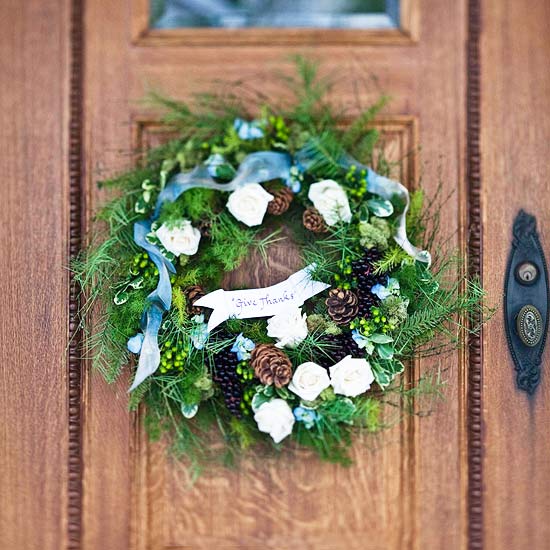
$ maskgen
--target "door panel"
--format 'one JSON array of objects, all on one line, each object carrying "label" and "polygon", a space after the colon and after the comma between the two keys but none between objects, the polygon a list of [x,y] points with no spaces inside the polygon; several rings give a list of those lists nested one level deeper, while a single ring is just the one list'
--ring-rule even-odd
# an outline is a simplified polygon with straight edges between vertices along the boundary
[{"label": "door panel", "polygon": [[[417,446],[413,417],[407,420],[380,439],[368,435],[358,442],[352,454],[357,467],[348,469],[320,463],[318,458],[303,450],[285,458],[246,460],[236,472],[223,469],[202,476],[196,484],[187,470],[169,460],[164,445],[151,445],[143,435],[142,416],[138,414],[133,430],[133,469],[141,482],[133,488],[138,505],[135,511],[135,544],[138,549],[159,548],[181,549],[240,548],[259,548],[278,549],[298,546],[309,549],[365,549],[367,537],[376,540],[372,548],[405,548],[411,545],[410,525],[403,531],[391,529],[395,525],[406,526],[414,499]],[[415,182],[417,175],[416,155],[409,153],[417,148],[416,118],[407,116],[381,118],[375,125],[381,131],[384,150],[389,162],[397,164],[394,176],[405,182]],[[300,263],[294,250],[283,245],[270,254],[270,266],[267,270],[262,261],[252,270],[248,264],[235,275],[239,282],[252,286],[271,284],[288,276]],[[162,127],[153,121],[141,120],[139,124],[137,150],[162,142]]]},{"label": "door panel", "polygon": [[550,4],[543,0],[530,3],[528,11],[516,2],[495,0],[487,3],[484,20],[485,32],[482,42],[483,90],[482,162],[484,189],[482,199],[485,206],[483,247],[485,284],[500,308],[485,332],[484,393],[485,447],[483,512],[485,548],[547,548],[550,540],[550,438],[548,434],[550,419],[550,358],[548,346],[542,360],[541,381],[536,393],[531,397],[516,388],[516,372],[507,347],[501,298],[507,259],[511,244],[513,220],[521,207],[537,218],[537,224],[547,263],[550,259],[550,119],[550,73],[547,69],[550,56]]},{"label": "door panel", "polygon": [[[299,544],[304,548],[400,549],[409,548],[463,548],[466,543],[466,456],[464,415],[466,379],[466,354],[462,352],[445,357],[419,361],[415,373],[439,366],[444,368],[447,381],[446,400],[433,414],[419,422],[413,418],[375,440],[358,441],[353,451],[356,465],[349,469],[321,463],[306,453],[265,462],[246,461],[239,471],[206,474],[192,486],[185,467],[167,459],[163,445],[149,445],[138,419],[127,412],[127,378],[108,388],[95,372],[88,375],[85,388],[84,548],[182,549],[187,548],[290,548]],[[360,70],[378,77],[378,86],[366,90],[360,98],[365,105],[377,98],[381,89],[392,94],[393,101],[378,124],[384,132],[388,152],[398,158],[413,152],[400,166],[398,176],[410,187],[420,178],[429,194],[442,182],[445,191],[456,190],[443,209],[447,228],[456,246],[463,247],[465,232],[464,136],[465,132],[465,1],[419,2],[417,6],[420,39],[399,44],[390,37],[373,43],[341,40],[334,45],[320,31],[298,50],[322,60],[327,70],[340,69],[343,86],[334,100],[354,106],[353,77]],[[223,30],[213,44],[186,44],[183,35],[137,39],[129,15],[140,7],[129,0],[110,3],[88,0],[85,17],[85,180],[90,214],[101,198],[94,181],[133,163],[133,151],[163,138],[157,115],[138,102],[150,86],[184,100],[216,79],[250,78],[263,83],[265,92],[277,94],[277,83],[262,78],[277,69],[289,69],[288,54],[297,51],[295,46],[265,43],[261,45],[225,43]],[[417,161],[420,143],[422,162]]]},{"label": "door panel", "polygon": [[[285,55],[297,51],[318,57],[329,69],[340,68],[345,87],[334,99],[354,105],[353,76],[360,70],[378,76],[378,84],[361,95],[366,105],[383,89],[394,99],[376,124],[383,130],[388,153],[399,159],[403,151],[416,151],[399,165],[399,178],[409,186],[418,180],[432,193],[441,179],[445,191],[456,190],[443,212],[447,230],[460,249],[468,249],[474,270],[479,264],[492,305],[500,305],[512,220],[521,206],[537,216],[542,244],[549,260],[550,141],[549,4],[544,0],[402,0],[401,27],[380,32],[270,32],[251,30],[247,33],[162,31],[147,29],[147,0],[60,0],[56,2],[6,0],[0,3],[0,106],[3,191],[0,288],[2,298],[0,400],[0,549],[102,549],[265,548],[458,549],[546,549],[550,538],[549,381],[545,351],[540,387],[532,399],[517,390],[499,310],[470,351],[415,364],[416,375],[438,364],[446,369],[446,400],[429,417],[410,421],[376,439],[356,442],[354,467],[347,469],[321,464],[306,453],[265,462],[246,461],[240,471],[216,471],[191,484],[186,467],[167,458],[164,445],[148,443],[139,416],[127,413],[127,379],[109,387],[78,358],[77,298],[66,267],[79,249],[81,211],[88,219],[102,197],[95,187],[96,180],[132,165],[135,152],[164,140],[167,129],[158,124],[158,115],[138,102],[151,86],[184,100],[216,78],[253,77],[257,82],[274,69],[290,68]],[[277,93],[276,84],[266,80],[267,91]],[[279,260],[277,270],[289,269]]]}]

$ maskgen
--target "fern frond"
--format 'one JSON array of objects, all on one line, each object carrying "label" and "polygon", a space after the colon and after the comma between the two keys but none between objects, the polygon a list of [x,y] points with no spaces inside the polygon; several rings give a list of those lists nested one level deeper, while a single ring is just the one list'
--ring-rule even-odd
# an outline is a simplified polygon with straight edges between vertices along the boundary
[{"label": "fern frond", "polygon": [[389,272],[394,270],[405,262],[413,261],[410,255],[398,246],[393,246],[386,250],[382,258],[375,263],[375,274],[380,274]]}]

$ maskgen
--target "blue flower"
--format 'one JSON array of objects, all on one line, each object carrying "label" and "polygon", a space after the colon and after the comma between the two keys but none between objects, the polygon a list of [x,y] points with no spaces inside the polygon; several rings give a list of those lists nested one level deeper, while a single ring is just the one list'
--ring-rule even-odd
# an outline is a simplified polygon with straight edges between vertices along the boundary
[{"label": "blue flower", "polygon": [[352,331],[352,338],[356,343],[359,349],[364,349],[370,356],[373,352],[375,347],[369,338],[360,333],[357,329]]},{"label": "blue flower", "polygon": [[356,343],[360,350],[361,349],[365,348],[369,342],[368,338],[363,335],[356,329],[355,328],[352,332],[352,338]]},{"label": "blue flower", "polygon": [[315,410],[299,406],[293,409],[293,414],[297,421],[303,422],[306,429],[311,429],[319,417],[318,413]]},{"label": "blue flower", "polygon": [[371,292],[377,296],[380,300],[384,300],[392,295],[399,295],[400,287],[398,280],[394,278],[388,278],[386,285],[378,284],[374,285],[371,289]]},{"label": "blue flower", "polygon": [[289,172],[289,176],[287,178],[285,182],[286,186],[290,188],[294,193],[298,193],[301,189],[303,178],[303,170],[300,164],[296,164],[291,167]]},{"label": "blue flower", "polygon": [[137,334],[129,339],[127,343],[127,349],[131,352],[135,354],[139,354],[141,350],[144,338],[144,334],[142,333],[137,333]]},{"label": "blue flower", "polygon": [[376,284],[371,288],[371,292],[377,296],[380,300],[384,300],[385,299],[391,295],[391,293],[384,285],[380,284]]},{"label": "blue flower", "polygon": [[249,359],[251,355],[251,351],[255,348],[254,342],[250,339],[244,337],[241,332],[237,337],[231,349],[232,352],[236,353],[237,357],[239,361],[243,361]]},{"label": "blue flower", "polygon": [[204,323],[204,314],[194,316],[192,320],[195,322],[195,326],[190,330],[190,337],[194,347],[199,350],[203,349],[204,346],[207,341],[209,336],[209,332],[206,323]]},{"label": "blue flower", "polygon": [[243,140],[247,140],[258,139],[264,137],[264,133],[259,121],[254,120],[249,122],[239,118],[236,118],[233,125],[238,134],[239,138]]}]

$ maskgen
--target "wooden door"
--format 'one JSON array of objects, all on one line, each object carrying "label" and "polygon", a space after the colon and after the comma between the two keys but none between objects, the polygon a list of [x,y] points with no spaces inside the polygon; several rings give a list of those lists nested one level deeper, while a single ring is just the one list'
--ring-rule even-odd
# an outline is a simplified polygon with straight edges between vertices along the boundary
[{"label": "wooden door", "polygon": [[[470,273],[481,274],[492,304],[499,305],[513,217],[521,206],[538,216],[545,253],[550,259],[548,146],[550,142],[549,5],[543,0],[526,3],[509,0],[400,0],[400,28],[381,31],[330,31],[149,29],[148,0],[60,0],[55,3],[7,0],[0,5],[1,78],[10,84],[1,90],[0,164],[8,194],[1,213],[3,236],[0,246],[10,269],[0,271],[0,295],[2,299],[0,401],[0,549],[162,550],[205,549],[385,549],[546,549],[550,535],[550,445],[545,430],[550,418],[549,378],[545,372],[537,395],[529,399],[515,387],[513,367],[505,343],[501,310],[482,333],[454,355],[415,362],[415,375],[437,366],[445,367],[445,399],[426,418],[411,418],[374,441],[359,441],[353,449],[354,467],[326,465],[306,453],[276,461],[246,461],[239,470],[207,473],[194,483],[185,467],[168,459],[164,445],[148,442],[139,415],[127,412],[127,378],[110,387],[78,357],[77,295],[64,268],[77,251],[95,207],[102,199],[95,181],[132,164],[135,153],[166,138],[158,113],[138,102],[152,86],[182,100],[209,86],[214,79],[261,78],[278,69],[289,69],[288,54],[298,52],[320,59],[327,71],[337,68],[352,76],[334,100],[354,105],[353,75],[361,69],[377,77],[377,85],[361,93],[365,105],[385,90],[393,99],[377,121],[389,156],[399,162],[394,175],[410,187],[419,182],[431,193],[441,181],[445,192],[455,191],[444,207],[444,221],[456,247],[468,255]],[[276,84],[265,77],[265,87],[276,94]]]},{"label": "wooden door", "polygon": [[[139,415],[128,415],[126,400],[127,379],[110,388],[94,373],[86,378],[85,395],[84,548],[188,549],[236,548],[385,549],[461,547],[465,545],[467,518],[463,505],[467,479],[465,425],[465,354],[459,353],[445,359],[449,384],[446,403],[434,415],[419,422],[411,418],[376,441],[358,443],[353,454],[356,465],[349,469],[321,463],[309,454],[277,461],[247,462],[238,470],[206,474],[193,484],[185,468],[169,462],[163,445],[152,445],[144,435]],[[376,101],[381,89],[389,91],[394,99],[379,121],[389,155],[402,163],[396,176],[410,186],[422,179],[429,192],[434,192],[440,178],[448,190],[457,189],[445,209],[449,232],[463,248],[466,234],[465,215],[465,127],[466,3],[441,1],[427,8],[414,1],[404,3],[409,12],[403,12],[404,28],[386,32],[253,30],[241,32],[187,29],[160,31],[148,29],[143,3],[133,1],[110,4],[99,0],[88,0],[85,15],[85,175],[89,214],[100,199],[94,186],[99,174],[129,165],[131,151],[158,143],[166,131],[159,123],[158,113],[147,111],[139,102],[151,85],[183,100],[218,79],[251,79],[267,93],[275,94],[277,85],[268,73],[290,68],[289,55],[297,51],[319,58],[328,72],[337,69],[350,85],[341,84],[337,101],[354,104],[353,74],[377,75],[378,83],[363,91],[362,102]],[[435,363],[422,360],[415,367],[419,373]],[[430,163],[420,163],[419,146]]]}]

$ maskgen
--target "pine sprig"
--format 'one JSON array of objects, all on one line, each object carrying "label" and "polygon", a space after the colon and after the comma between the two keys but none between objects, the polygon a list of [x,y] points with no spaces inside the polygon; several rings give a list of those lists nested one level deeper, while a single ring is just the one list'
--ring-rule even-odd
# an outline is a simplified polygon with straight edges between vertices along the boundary
[{"label": "pine sprig", "polygon": [[347,128],[342,135],[341,142],[344,149],[348,150],[352,150],[365,135],[368,125],[373,121],[375,117],[389,101],[389,97],[383,95],[376,103],[361,113]]},{"label": "pine sprig", "polygon": [[303,156],[309,160],[308,171],[312,174],[320,177],[333,178],[337,178],[344,172],[341,163],[345,155],[345,151],[338,136],[330,131],[326,131],[321,134],[309,139],[303,149]]}]

